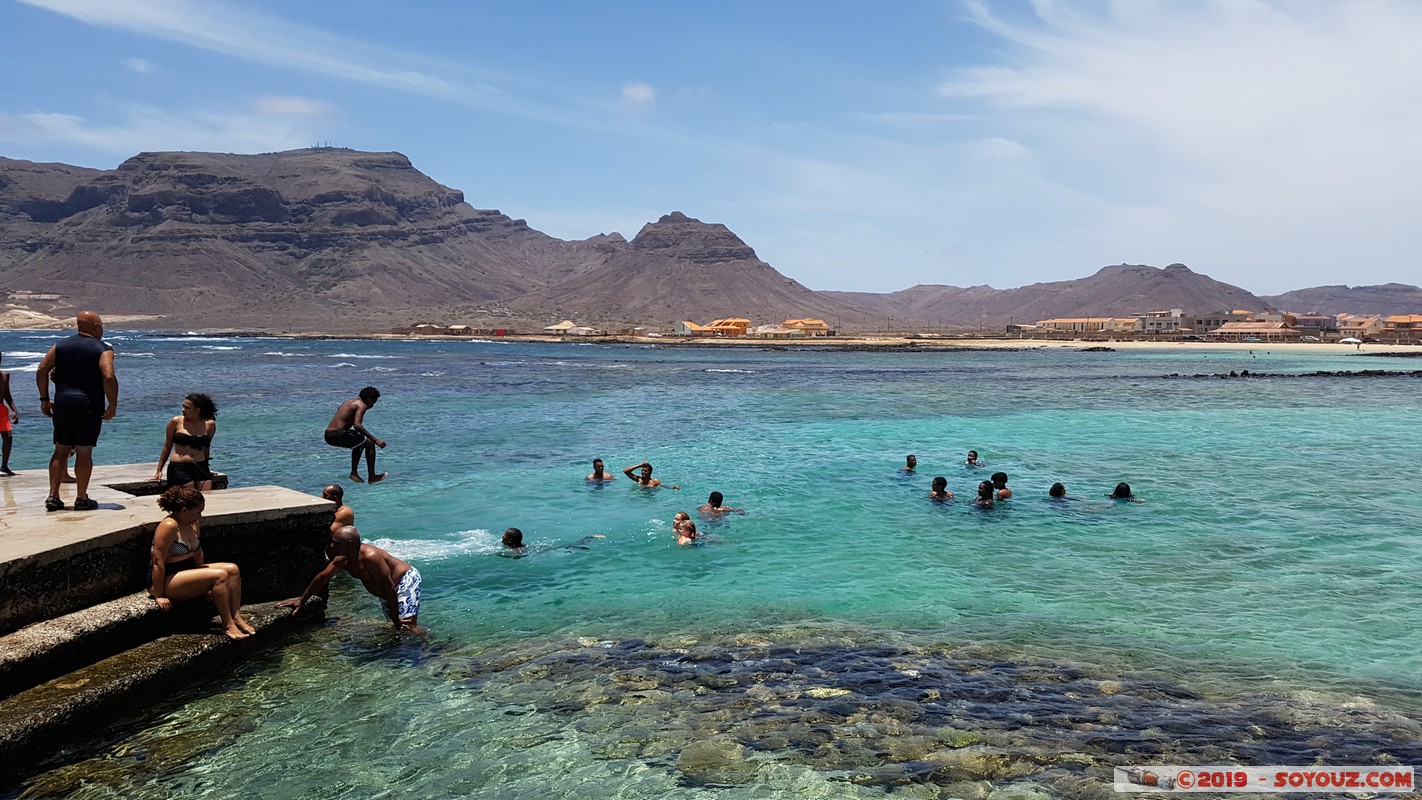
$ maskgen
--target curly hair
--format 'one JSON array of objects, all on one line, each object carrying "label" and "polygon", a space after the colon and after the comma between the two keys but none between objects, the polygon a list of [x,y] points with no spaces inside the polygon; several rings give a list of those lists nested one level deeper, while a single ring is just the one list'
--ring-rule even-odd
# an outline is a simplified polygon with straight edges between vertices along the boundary
[{"label": "curly hair", "polygon": [[205,499],[201,492],[196,489],[179,486],[173,486],[164,491],[157,501],[158,506],[163,510],[171,514],[193,509],[202,509],[205,505]]},{"label": "curly hair", "polygon": [[218,408],[210,396],[204,393],[192,393],[187,395],[185,399],[191,402],[198,412],[199,418],[204,420],[215,419]]}]

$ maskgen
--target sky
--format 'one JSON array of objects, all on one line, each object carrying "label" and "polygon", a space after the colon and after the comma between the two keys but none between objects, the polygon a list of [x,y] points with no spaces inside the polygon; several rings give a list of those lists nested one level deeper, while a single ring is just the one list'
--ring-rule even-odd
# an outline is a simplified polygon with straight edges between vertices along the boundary
[{"label": "sky", "polygon": [[817,290],[894,291],[920,283],[1005,288],[1087,276],[1106,264],[1180,264],[1261,295],[1326,284],[1422,283],[1422,4],[1409,0],[1081,0],[893,0],[795,0],[488,2],[484,0],[0,0],[0,156],[109,169],[143,151],[192,150],[256,153],[323,145],[405,153],[417,168],[483,209],[497,209],[559,239],[578,239],[616,231],[631,239],[643,225],[673,211],[728,226],[779,271]]}]

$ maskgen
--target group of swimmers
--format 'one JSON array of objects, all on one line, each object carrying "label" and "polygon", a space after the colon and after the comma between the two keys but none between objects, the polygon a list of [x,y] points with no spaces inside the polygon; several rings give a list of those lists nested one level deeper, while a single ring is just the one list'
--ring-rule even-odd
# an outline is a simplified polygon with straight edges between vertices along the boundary
[{"label": "group of swimmers", "polygon": [[[1014,492],[1007,486],[1008,474],[1000,471],[992,474],[989,479],[979,482],[972,505],[976,508],[987,509],[1012,497]],[[928,498],[940,502],[952,500],[954,496],[947,488],[947,477],[937,476],[932,479]],[[1139,502],[1128,483],[1120,482],[1107,497],[1113,500]],[[1081,499],[1067,495],[1065,484],[1058,482],[1051,485],[1047,496],[1053,501],[1076,501]],[[979,469],[985,466],[977,451],[969,450],[966,457],[965,468]],[[906,457],[906,465],[898,470],[901,475],[916,475],[917,456],[909,453]]]},{"label": "group of swimmers", "polygon": [[[674,514],[673,531],[676,535],[678,544],[683,546],[697,544],[700,535],[694,522],[687,512],[681,511]],[[724,505],[724,495],[719,491],[711,491],[706,503],[699,507],[698,512],[705,519],[718,519],[728,513],[745,514],[745,508],[735,508]],[[646,460],[623,469],[623,474],[642,488],[656,488],[665,485],[658,479],[653,477],[654,467]],[[606,470],[604,461],[596,457],[592,463],[593,472],[585,477],[586,482],[593,485],[603,485],[617,480],[616,474]],[[504,539],[504,546],[510,546],[507,532]],[[670,489],[679,491],[680,485],[673,485]]]}]

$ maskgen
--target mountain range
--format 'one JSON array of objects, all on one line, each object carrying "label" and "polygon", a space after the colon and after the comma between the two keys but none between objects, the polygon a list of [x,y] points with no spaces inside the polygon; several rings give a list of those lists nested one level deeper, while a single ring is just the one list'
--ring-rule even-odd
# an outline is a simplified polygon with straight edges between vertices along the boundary
[{"label": "mountain range", "polygon": [[109,314],[159,314],[164,327],[237,327],[341,332],[384,329],[424,318],[487,324],[516,319],[531,325],[557,317],[610,326],[744,316],[760,322],[813,315],[844,329],[910,329],[916,325],[973,327],[1057,316],[1113,315],[1168,308],[1202,311],[1236,308],[1402,313],[1422,311],[1422,289],[1395,283],[1380,287],[1321,287],[1262,298],[1174,263],[1162,269],[1134,264],[1105,267],[1089,277],[1008,289],[922,285],[886,294],[812,290],[776,271],[727,227],[673,212],[645,225],[630,241],[617,232],[566,242],[495,210],[476,209],[460,193],[420,173],[405,156],[328,147],[257,155],[175,152],[138,154],[112,171],[0,158],[0,288],[63,295],[48,311],[90,307]]}]

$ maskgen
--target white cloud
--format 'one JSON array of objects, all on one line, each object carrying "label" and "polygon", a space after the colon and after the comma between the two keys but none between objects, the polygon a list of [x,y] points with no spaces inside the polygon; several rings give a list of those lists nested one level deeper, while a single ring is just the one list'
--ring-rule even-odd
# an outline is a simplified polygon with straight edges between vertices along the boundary
[{"label": "white cloud", "polygon": [[655,88],[644,82],[629,82],[622,87],[622,96],[624,101],[633,105],[649,105],[655,101]]},{"label": "white cloud", "polygon": [[1384,0],[1351,3],[1238,1],[1213,3],[1108,3],[1097,6],[1037,2],[1029,22],[1007,22],[981,2],[968,5],[975,21],[1010,47],[1003,63],[962,70],[939,89],[954,109],[974,108],[999,135],[1043,155],[1041,173],[1103,200],[1110,212],[1061,232],[1059,241],[1081,247],[1093,241],[1103,257],[1114,250],[1154,251],[1162,260],[1209,259],[1227,281],[1247,282],[1237,269],[1257,269],[1248,288],[1271,290],[1300,284],[1366,279],[1355,271],[1353,262],[1406,260],[1422,246],[1418,225],[1405,223],[1422,215],[1422,151],[1416,145],[1422,112],[1422,4]]},{"label": "white cloud", "polygon": [[156,65],[146,59],[134,57],[123,60],[124,65],[132,71],[139,74],[144,75],[153,73],[156,69]]},{"label": "white cloud", "polygon": [[185,150],[228,152],[266,152],[310,146],[322,134],[309,117],[258,113],[177,112],[145,106],[134,105],[123,108],[117,122],[101,123],[76,115],[57,113],[12,114],[0,111],[0,142],[19,144],[67,144],[126,157],[142,151]]},{"label": "white cloud", "polygon": [[337,78],[431,96],[451,97],[470,96],[472,91],[444,78],[407,66],[408,58],[316,30],[268,17],[254,11],[217,2],[195,2],[191,0],[19,0],[27,4],[59,13],[92,25],[122,29],[272,65],[297,68]]}]

